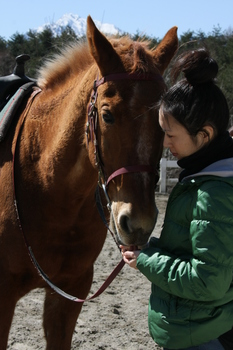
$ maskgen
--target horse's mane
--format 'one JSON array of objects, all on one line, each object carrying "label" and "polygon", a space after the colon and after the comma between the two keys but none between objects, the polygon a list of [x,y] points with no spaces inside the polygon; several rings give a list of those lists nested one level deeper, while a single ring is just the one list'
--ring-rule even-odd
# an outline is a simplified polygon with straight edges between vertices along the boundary
[{"label": "horse's mane", "polygon": [[88,48],[87,43],[73,43],[75,44],[70,44],[61,50],[59,54],[54,55],[52,58],[47,60],[43,66],[39,69],[38,74],[38,84],[41,88],[45,88],[55,84],[62,80],[66,77],[68,77],[72,74],[77,74],[81,71],[85,69],[85,67],[91,64],[93,60]]},{"label": "horse's mane", "polygon": [[[38,72],[38,85],[42,88],[47,88],[56,84],[72,74],[77,74],[81,71],[85,70],[85,68],[93,63],[93,59],[89,51],[88,44],[84,42],[82,43],[77,43],[69,45],[63,49],[51,59],[47,60],[40,70]],[[128,36],[124,36],[122,37],[109,39],[116,52],[120,55],[126,70],[131,72],[140,71],[147,71],[150,66],[154,65],[152,56],[152,52],[149,48],[149,42],[142,39],[134,41]]]}]

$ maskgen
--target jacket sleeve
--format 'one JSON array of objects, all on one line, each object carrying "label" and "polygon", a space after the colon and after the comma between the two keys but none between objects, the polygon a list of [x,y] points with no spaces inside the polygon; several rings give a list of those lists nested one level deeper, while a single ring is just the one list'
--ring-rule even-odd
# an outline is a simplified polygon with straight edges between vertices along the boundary
[{"label": "jacket sleeve", "polygon": [[176,296],[193,300],[205,301],[209,301],[221,299],[227,292],[232,282],[233,260],[233,194],[229,196],[229,186],[227,186],[228,192],[224,194],[224,186],[214,187],[204,191],[200,190],[193,206],[189,230],[191,251],[189,255],[183,254],[176,255],[168,252],[164,246],[160,246],[156,241],[150,243],[149,247],[141,252],[137,260],[137,267],[150,281],[165,291]]}]

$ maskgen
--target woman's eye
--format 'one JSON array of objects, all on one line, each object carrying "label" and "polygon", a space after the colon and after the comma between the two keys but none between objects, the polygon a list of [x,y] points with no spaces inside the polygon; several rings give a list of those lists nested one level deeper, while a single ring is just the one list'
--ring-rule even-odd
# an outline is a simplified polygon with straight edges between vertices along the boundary
[{"label": "woman's eye", "polygon": [[113,124],[114,122],[114,118],[111,112],[109,111],[103,111],[102,113],[102,117],[105,123],[109,124]]}]

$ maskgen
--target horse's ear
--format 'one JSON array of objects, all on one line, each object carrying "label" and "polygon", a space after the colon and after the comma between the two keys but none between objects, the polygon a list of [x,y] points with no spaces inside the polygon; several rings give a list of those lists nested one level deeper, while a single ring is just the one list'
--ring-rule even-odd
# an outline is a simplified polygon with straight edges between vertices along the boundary
[{"label": "horse's ear", "polygon": [[120,63],[120,59],[116,52],[111,44],[103,34],[98,30],[90,16],[87,16],[87,37],[89,45],[90,51],[96,62],[102,74],[104,75],[114,70]]},{"label": "horse's ear", "polygon": [[174,25],[167,33],[154,52],[154,58],[157,66],[162,74],[165,70],[173,57],[178,48],[178,44],[177,29],[179,29],[175,26]]}]

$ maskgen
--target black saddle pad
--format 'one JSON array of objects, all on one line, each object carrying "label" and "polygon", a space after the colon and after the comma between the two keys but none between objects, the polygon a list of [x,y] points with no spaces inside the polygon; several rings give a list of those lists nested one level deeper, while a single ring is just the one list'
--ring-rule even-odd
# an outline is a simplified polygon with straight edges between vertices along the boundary
[{"label": "black saddle pad", "polygon": [[3,141],[6,135],[12,121],[16,112],[22,101],[24,97],[30,93],[36,84],[35,82],[30,82],[21,86],[11,98],[5,106],[0,113],[0,142]]}]

